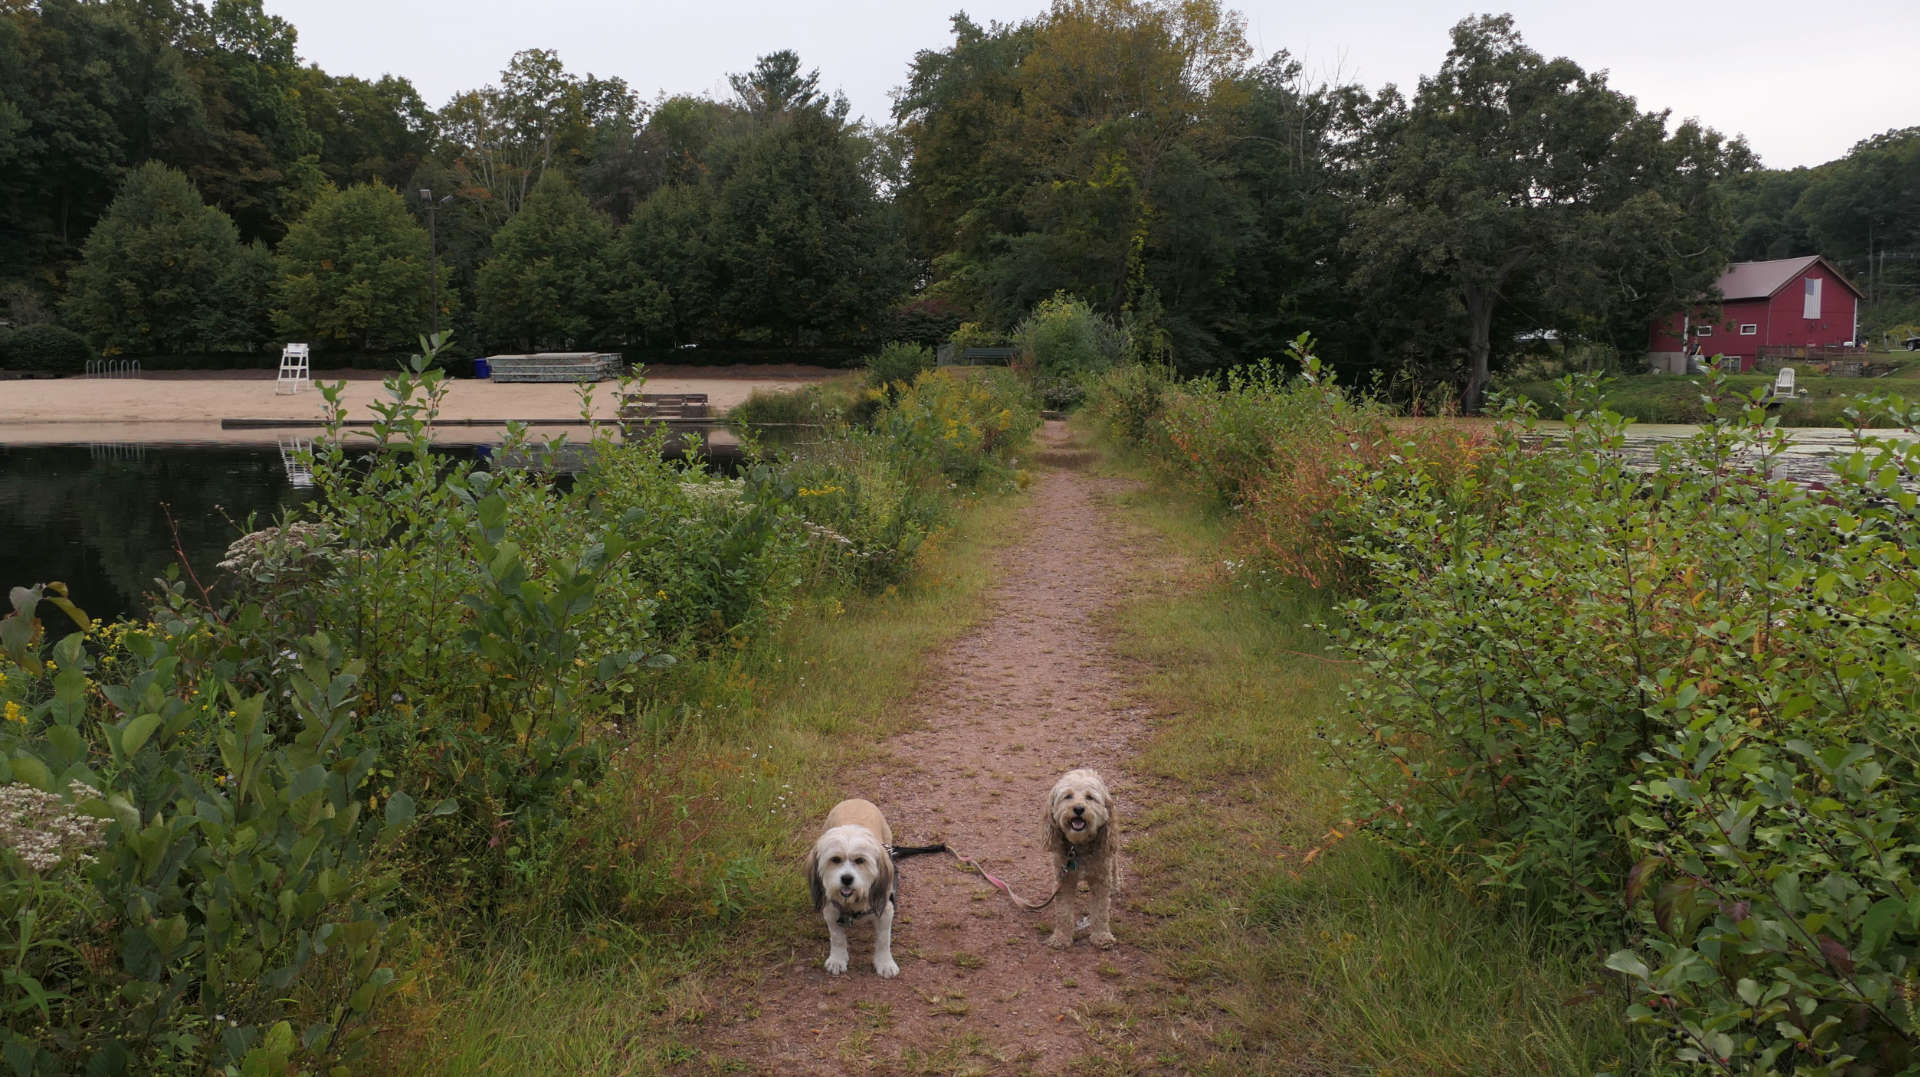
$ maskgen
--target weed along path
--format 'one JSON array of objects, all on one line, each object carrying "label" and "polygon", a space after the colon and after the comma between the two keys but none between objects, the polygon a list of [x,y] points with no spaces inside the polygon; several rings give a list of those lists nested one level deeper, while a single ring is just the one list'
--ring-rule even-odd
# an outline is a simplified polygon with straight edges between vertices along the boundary
[{"label": "weed along path", "polygon": [[1103,626],[1104,616],[1127,596],[1145,559],[1110,507],[1127,483],[1085,472],[1093,454],[1074,447],[1063,423],[1045,427],[1018,538],[1004,548],[987,618],[932,659],[909,703],[913,726],[885,742],[877,762],[838,776],[836,795],[863,796],[883,807],[899,845],[941,842],[978,859],[1025,897],[1042,898],[1052,887],[1052,863],[1041,845],[1044,798],[1059,775],[1078,766],[1100,769],[1118,802],[1123,876],[1114,904],[1115,947],[1099,950],[1081,933],[1068,951],[1046,947],[1050,913],[1017,909],[984,879],[943,854],[903,860],[893,948],[901,973],[889,981],[872,972],[870,924],[853,927],[849,971],[834,977],[822,971],[828,940],[818,917],[794,912],[796,927],[786,961],[744,979],[710,1035],[708,1049],[735,1068],[768,1073],[1052,1073],[1106,1056],[1125,1041],[1128,1001],[1152,984],[1151,961],[1132,943],[1140,926],[1128,884],[1125,845],[1138,833],[1145,792],[1128,770],[1132,749],[1145,738],[1147,718],[1130,700],[1130,679]]}]

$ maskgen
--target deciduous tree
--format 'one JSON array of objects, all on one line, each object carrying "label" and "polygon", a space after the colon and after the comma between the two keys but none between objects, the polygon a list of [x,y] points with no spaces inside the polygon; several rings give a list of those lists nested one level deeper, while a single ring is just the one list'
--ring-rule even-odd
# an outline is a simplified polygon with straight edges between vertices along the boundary
[{"label": "deciduous tree", "polygon": [[133,170],[85,243],[82,261],[72,275],[64,313],[68,323],[86,334],[96,346],[138,356],[215,350],[252,342],[246,325],[249,311],[258,309],[260,296],[247,296],[242,249],[234,222],[220,209],[206,205],[183,173],[151,161]]},{"label": "deciduous tree", "polygon": [[638,118],[638,100],[622,79],[570,76],[554,51],[534,49],[516,53],[496,85],[458,95],[437,116],[443,151],[461,177],[463,194],[489,209],[496,227],[513,217],[551,166],[580,169],[590,165],[596,130],[603,127],[633,128]]},{"label": "deciduous tree", "polygon": [[291,338],[337,343],[368,351],[405,345],[428,326],[429,239],[394,189],[380,185],[357,185],[343,190],[328,188],[292,226],[278,248],[277,325]]},{"label": "deciduous tree", "polygon": [[1730,229],[1711,211],[1714,182],[1751,162],[1745,147],[1688,122],[1668,137],[1665,113],[1639,113],[1634,101],[1566,58],[1547,59],[1525,45],[1508,15],[1464,19],[1452,32],[1453,45],[1436,76],[1423,77],[1410,103],[1389,96],[1373,125],[1366,202],[1356,215],[1348,250],[1360,259],[1355,287],[1372,288],[1412,267],[1450,292],[1464,314],[1467,372],[1461,401],[1476,410],[1490,378],[1495,326],[1501,314],[1524,310],[1535,325],[1651,317],[1704,291],[1725,265]]},{"label": "deciduous tree", "polygon": [[477,282],[480,328],[488,344],[507,343],[522,350],[594,347],[618,342],[620,332],[613,299],[614,229],[570,182],[557,173],[548,173],[532,191],[521,211],[494,236],[493,255],[479,270]]}]

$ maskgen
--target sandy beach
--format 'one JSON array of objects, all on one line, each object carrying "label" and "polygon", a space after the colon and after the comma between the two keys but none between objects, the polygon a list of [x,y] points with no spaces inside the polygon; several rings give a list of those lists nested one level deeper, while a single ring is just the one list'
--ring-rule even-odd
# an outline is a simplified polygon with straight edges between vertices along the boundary
[{"label": "sandy beach", "polygon": [[[271,444],[284,434],[311,434],[322,422],[326,406],[318,389],[278,394],[274,371],[154,372],[136,380],[72,378],[0,381],[0,445],[37,445],[100,442]],[[463,421],[519,420],[541,431],[568,430],[572,437],[583,436],[579,390],[572,384],[496,383],[490,380],[456,379],[441,409],[442,418],[456,424],[436,428],[436,438],[449,443],[498,441],[502,432],[498,426],[462,426]],[[841,372],[798,365],[741,365],[722,367],[647,367],[642,391],[649,393],[707,393],[713,414],[722,414],[758,391],[787,391]],[[344,381],[349,419],[373,419],[369,404],[387,398],[382,372],[363,370],[315,371],[315,381]],[[612,419],[618,410],[618,385],[612,381],[595,384],[591,410],[595,418]],[[224,419],[308,420],[312,425],[248,429],[222,429]]]}]

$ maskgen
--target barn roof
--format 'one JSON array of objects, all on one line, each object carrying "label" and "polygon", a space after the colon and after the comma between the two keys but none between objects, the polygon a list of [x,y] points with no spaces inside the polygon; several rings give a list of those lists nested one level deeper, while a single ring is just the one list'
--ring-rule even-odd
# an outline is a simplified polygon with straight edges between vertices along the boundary
[{"label": "barn roof", "polygon": [[1737,263],[1731,264],[1715,284],[1724,300],[1766,299],[1774,295],[1817,263],[1822,265],[1859,298],[1864,298],[1864,293],[1854,285],[1830,262],[1818,254],[1796,258]]}]

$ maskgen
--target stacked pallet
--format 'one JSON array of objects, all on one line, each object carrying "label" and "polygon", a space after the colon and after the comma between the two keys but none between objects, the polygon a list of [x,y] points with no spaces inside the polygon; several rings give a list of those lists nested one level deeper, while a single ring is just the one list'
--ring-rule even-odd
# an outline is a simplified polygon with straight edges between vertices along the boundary
[{"label": "stacked pallet", "polygon": [[621,420],[682,420],[709,418],[709,399],[706,393],[651,394],[631,393],[623,396],[620,414]]},{"label": "stacked pallet", "polygon": [[624,363],[619,353],[567,352],[497,355],[487,357],[493,382],[596,382],[620,377],[624,372]]}]

